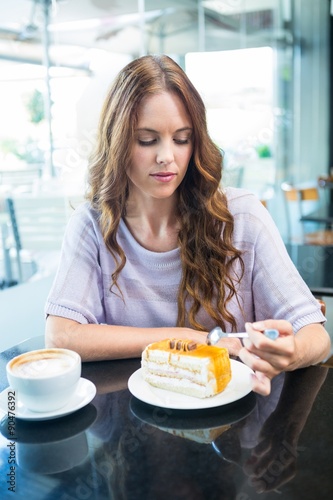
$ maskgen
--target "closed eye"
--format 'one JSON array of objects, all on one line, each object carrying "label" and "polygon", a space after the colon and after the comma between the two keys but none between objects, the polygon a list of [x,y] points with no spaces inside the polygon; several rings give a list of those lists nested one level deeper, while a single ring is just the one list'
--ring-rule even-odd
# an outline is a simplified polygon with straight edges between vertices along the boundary
[{"label": "closed eye", "polygon": [[184,139],[174,139],[174,141],[175,143],[180,145],[184,144],[188,144],[190,143],[190,139],[188,138]]},{"label": "closed eye", "polygon": [[146,141],[142,140],[138,140],[138,143],[142,146],[148,146],[153,145],[156,141],[156,139],[151,139],[153,140],[148,140]]}]

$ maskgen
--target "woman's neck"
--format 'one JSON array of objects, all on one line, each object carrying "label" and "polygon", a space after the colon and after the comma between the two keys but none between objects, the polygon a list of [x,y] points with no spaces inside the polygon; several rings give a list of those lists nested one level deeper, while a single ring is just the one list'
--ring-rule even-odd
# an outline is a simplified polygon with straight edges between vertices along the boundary
[{"label": "woman's neck", "polygon": [[152,202],[144,205],[135,203],[130,201],[127,206],[126,213],[124,219],[127,226],[134,237],[142,246],[151,251],[162,252],[171,250],[178,247],[178,234],[180,227],[179,221],[176,214],[175,205],[171,200],[152,200]]}]

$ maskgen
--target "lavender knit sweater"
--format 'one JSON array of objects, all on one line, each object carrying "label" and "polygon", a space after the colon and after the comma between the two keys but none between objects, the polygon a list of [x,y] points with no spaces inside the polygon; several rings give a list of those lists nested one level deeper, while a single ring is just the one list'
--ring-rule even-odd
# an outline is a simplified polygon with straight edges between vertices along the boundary
[{"label": "lavender knit sweater", "polygon": [[[177,317],[177,293],[181,275],[181,263],[178,249],[159,253],[146,250],[134,239],[123,220],[119,225],[118,240],[126,255],[127,262],[119,277],[119,285],[124,296],[110,292],[111,275],[115,268],[113,259],[105,245],[99,228],[98,215],[86,202],[75,210],[66,230],[59,268],[47,300],[45,313],[60,316],[82,323],[102,323],[142,327],[175,326]],[[306,324],[325,321],[318,305],[289,258],[279,233],[269,213],[254,195],[245,190],[228,187],[227,194],[229,208],[235,219],[234,245],[242,250],[245,267],[245,274],[239,286],[240,308],[235,299],[230,304],[230,310],[236,319],[238,330],[243,331],[245,322],[273,318],[291,321],[295,332]],[[198,316],[208,330],[215,326],[203,310]]]}]

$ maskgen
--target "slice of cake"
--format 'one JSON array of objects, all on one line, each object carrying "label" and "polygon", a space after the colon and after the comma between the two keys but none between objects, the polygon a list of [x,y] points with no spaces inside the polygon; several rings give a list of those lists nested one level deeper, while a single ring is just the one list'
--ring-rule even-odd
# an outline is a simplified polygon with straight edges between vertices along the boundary
[{"label": "slice of cake", "polygon": [[231,428],[231,425],[225,425],[218,428],[214,428],[187,430],[176,429],[159,427],[157,425],[156,427],[175,436],[187,439],[199,443],[206,444],[210,444],[221,435],[226,431]]},{"label": "slice of cake", "polygon": [[231,379],[231,368],[228,350],[224,348],[197,343],[187,340],[167,339],[162,341],[148,345],[143,352],[141,361],[143,377],[148,383],[156,387],[200,398],[204,398],[213,396],[223,391]]}]

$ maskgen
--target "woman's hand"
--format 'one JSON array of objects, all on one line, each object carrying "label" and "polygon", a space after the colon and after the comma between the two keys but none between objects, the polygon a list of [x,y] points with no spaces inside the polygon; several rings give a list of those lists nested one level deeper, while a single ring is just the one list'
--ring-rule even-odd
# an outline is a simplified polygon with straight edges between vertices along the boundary
[{"label": "woman's hand", "polygon": [[239,355],[240,350],[242,349],[242,345],[241,341],[237,338],[226,338],[219,340],[219,341],[216,345],[219,347],[223,347],[227,348],[230,356],[234,357],[238,357]]},{"label": "woman's hand", "polygon": [[[283,371],[291,370],[295,367],[297,355],[296,350],[296,340],[290,323],[284,320],[266,320],[250,324],[246,323],[246,330],[249,334],[249,338],[243,340],[243,347],[239,352],[239,358],[254,371],[253,380],[253,390],[263,395],[269,395],[271,388],[270,380]],[[262,333],[266,329],[277,329],[280,337],[276,340],[271,340]]]}]

